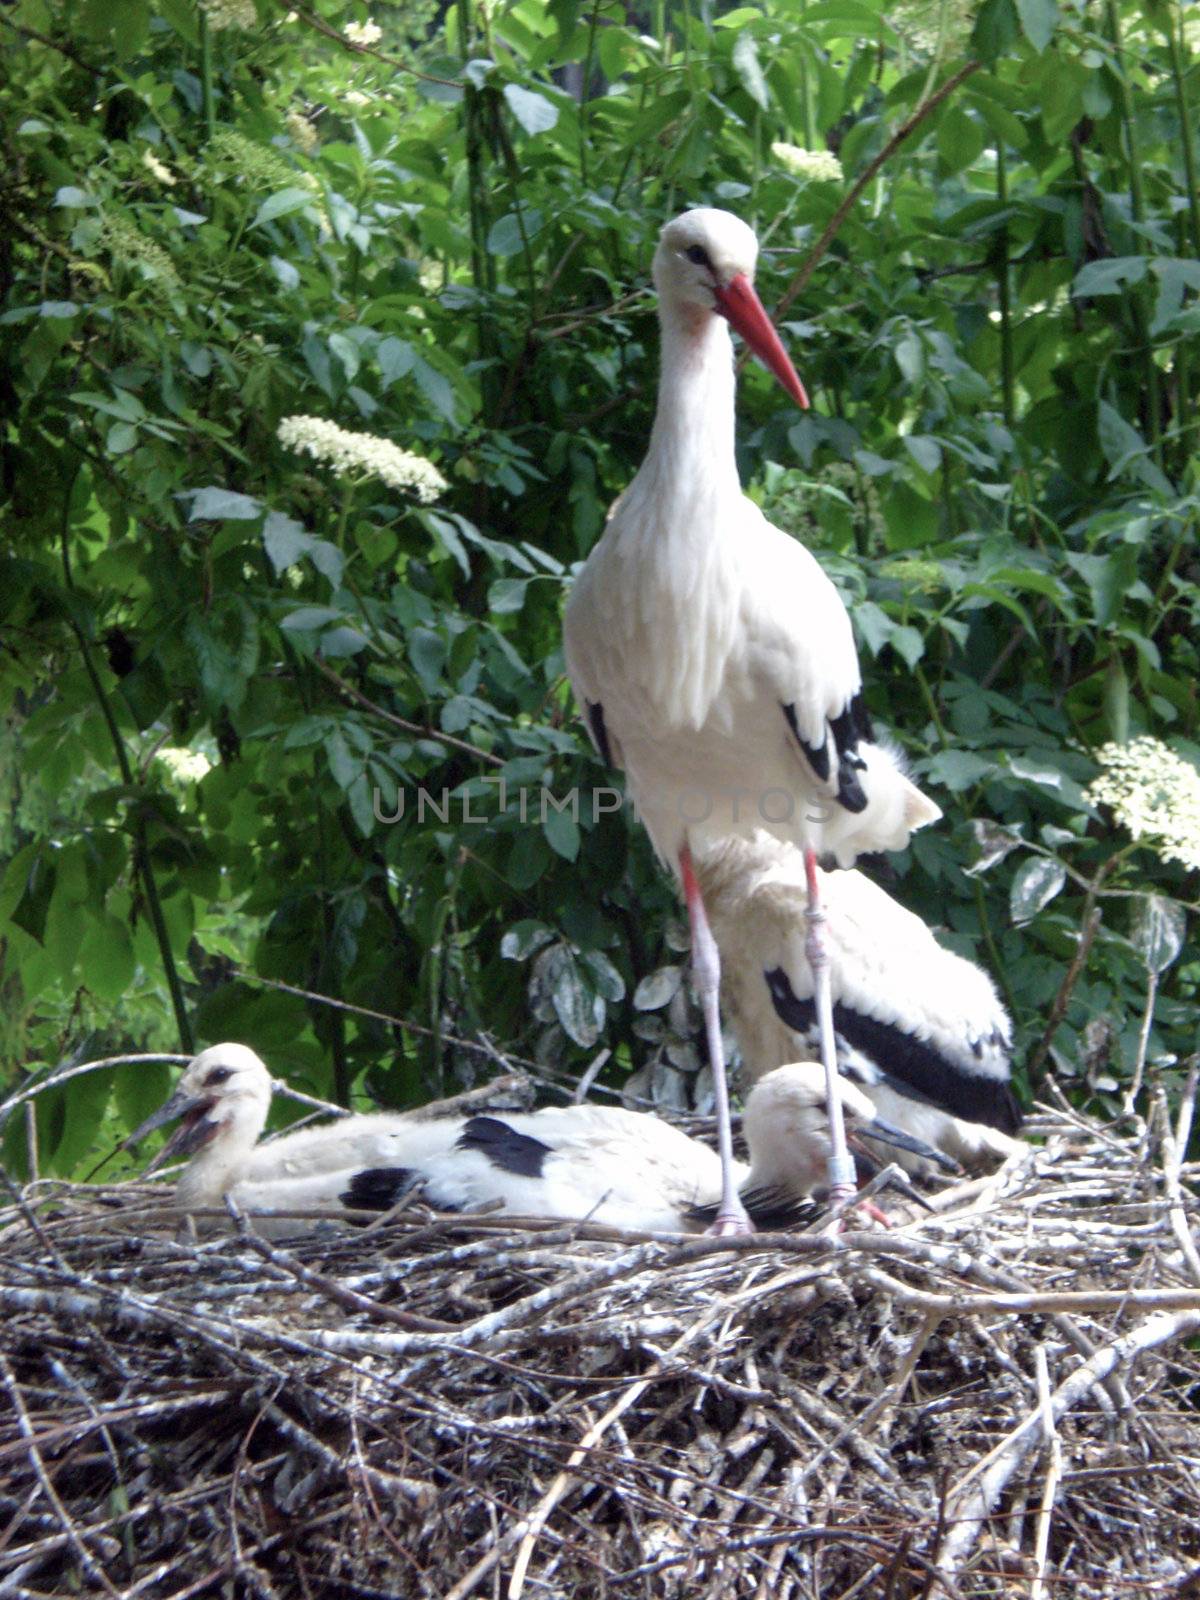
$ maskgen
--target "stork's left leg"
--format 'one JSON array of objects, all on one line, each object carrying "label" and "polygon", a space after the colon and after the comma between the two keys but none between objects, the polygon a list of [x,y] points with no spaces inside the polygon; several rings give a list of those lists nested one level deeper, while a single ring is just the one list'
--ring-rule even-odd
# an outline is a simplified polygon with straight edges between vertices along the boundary
[{"label": "stork's left leg", "polygon": [[808,895],[806,953],[811,971],[821,1057],[825,1072],[827,1110],[830,1132],[830,1152],[828,1160],[830,1203],[836,1207],[842,1206],[854,1195],[856,1188],[856,1168],[847,1146],[839,1082],[828,957],[824,938],[825,914],[820,898],[815,851],[807,847],[804,852]]},{"label": "stork's left leg", "polygon": [[730,1111],[719,1015],[720,962],[718,949],[709,924],[688,845],[680,850],[680,867],[690,923],[693,973],[704,1017],[707,1050],[713,1079],[719,1152],[722,1171],[722,1193],[717,1216],[706,1232],[716,1236],[747,1234],[755,1231],[739,1195],[734,1178]]}]

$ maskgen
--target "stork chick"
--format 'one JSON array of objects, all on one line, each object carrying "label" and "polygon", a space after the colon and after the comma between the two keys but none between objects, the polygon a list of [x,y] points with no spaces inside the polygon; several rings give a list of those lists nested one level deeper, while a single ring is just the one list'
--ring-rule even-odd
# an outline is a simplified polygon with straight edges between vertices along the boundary
[{"label": "stork chick", "polygon": [[[826,928],[833,1017],[840,1072],[861,1087],[881,1115],[969,1167],[1013,1153],[1022,1115],[1011,1088],[1011,1022],[991,980],[979,966],[941,946],[925,924],[857,870],[819,873]],[[744,1074],[751,1081],[785,1062],[813,1055],[818,1047],[813,978],[803,930],[808,896],[801,852],[762,833],[751,839],[729,839],[697,856],[697,871],[723,960],[723,998],[741,1048]]]}]

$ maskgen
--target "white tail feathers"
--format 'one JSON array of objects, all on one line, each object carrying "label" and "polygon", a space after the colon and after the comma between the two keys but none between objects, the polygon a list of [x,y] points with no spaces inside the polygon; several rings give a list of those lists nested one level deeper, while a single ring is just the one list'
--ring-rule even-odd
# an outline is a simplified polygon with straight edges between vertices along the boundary
[{"label": "white tail feathers", "polygon": [[859,777],[867,800],[866,809],[855,814],[833,805],[821,833],[821,853],[833,855],[840,867],[851,867],[859,854],[906,848],[912,832],[936,821],[943,815],[939,806],[919,789],[907,775],[904,758],[898,747],[887,740],[861,745],[858,752],[865,765]]}]

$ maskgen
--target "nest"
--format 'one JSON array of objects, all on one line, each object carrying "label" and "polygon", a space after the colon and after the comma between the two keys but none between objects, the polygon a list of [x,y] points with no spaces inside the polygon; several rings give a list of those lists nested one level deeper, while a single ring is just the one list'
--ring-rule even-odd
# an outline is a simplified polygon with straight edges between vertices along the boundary
[{"label": "nest", "polygon": [[1062,1108],[1038,1116],[1027,1156],[939,1201],[938,1213],[894,1228],[709,1241],[408,1212],[272,1244],[242,1224],[215,1236],[181,1236],[159,1188],[31,1186],[0,1216],[0,1379],[9,1401],[0,1417],[0,1596],[309,1597],[814,1597],[1195,1595],[1200,1543],[1200,1262],[1187,1225],[1194,1207],[1181,1137],[1161,1108],[1118,1134]]}]

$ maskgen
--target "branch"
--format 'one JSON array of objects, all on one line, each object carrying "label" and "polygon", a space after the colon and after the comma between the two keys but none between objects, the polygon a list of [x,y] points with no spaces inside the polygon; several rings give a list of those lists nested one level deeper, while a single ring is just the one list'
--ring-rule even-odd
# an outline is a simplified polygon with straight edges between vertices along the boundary
[{"label": "branch", "polygon": [[319,658],[314,658],[312,664],[344,696],[389,723],[408,733],[434,740],[494,766],[503,767],[505,763],[503,758],[428,726],[415,723],[401,717],[380,706],[330,668]]},{"label": "branch", "polygon": [[982,62],[970,61],[948,79],[903,122],[878,154],[870,161],[857,178],[775,308],[774,318],[781,317],[805,287],[863,191],[900,146],[954,91],[964,80],[981,68]]},{"label": "branch", "polygon": [[[985,1460],[991,1462],[975,1491],[968,1498],[964,1487],[984,1463],[977,1464],[952,1492],[946,1520],[950,1530],[938,1553],[937,1566],[952,1577],[963,1568],[981,1529],[1015,1472],[1042,1442],[1044,1432],[1034,1425],[1045,1420],[1045,1412],[1040,1402]],[[1097,1383],[1137,1355],[1162,1344],[1191,1335],[1200,1329],[1200,1311],[1195,1310],[1171,1315],[1152,1315],[1130,1332],[1109,1343],[1067,1377],[1054,1392],[1049,1409],[1049,1417],[1056,1424],[1091,1392]]]},{"label": "branch", "polygon": [[311,12],[291,6],[290,0],[280,0],[281,5],[285,6],[307,25],[335,42],[348,53],[374,58],[424,81],[458,89],[464,89],[464,83],[460,80],[450,79],[425,72],[396,57],[367,45],[359,44],[347,38],[343,32],[333,27]]}]

